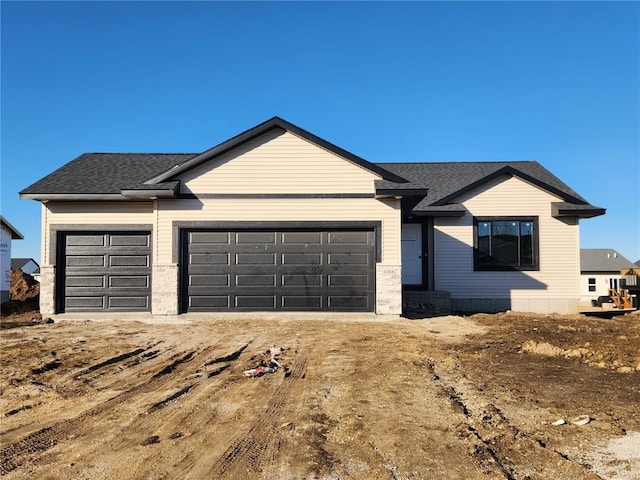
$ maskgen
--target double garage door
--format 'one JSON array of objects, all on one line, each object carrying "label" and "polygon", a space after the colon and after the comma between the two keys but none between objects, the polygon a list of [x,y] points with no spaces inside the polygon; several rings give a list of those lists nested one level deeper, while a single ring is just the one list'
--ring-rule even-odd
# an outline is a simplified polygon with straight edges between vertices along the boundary
[{"label": "double garage door", "polygon": [[374,310],[375,286],[374,282],[375,256],[375,239],[373,231],[352,229],[293,230],[248,230],[226,231],[204,230],[184,230],[182,239],[183,251],[182,300],[183,310],[191,312],[204,311],[266,311],[279,310],[302,311],[370,311]]},{"label": "double garage door", "polygon": [[[286,230],[239,230],[183,229],[181,237],[181,278],[179,290],[182,312],[232,311],[373,311],[375,300],[375,236],[373,230],[360,229]],[[58,312],[89,311],[150,311],[151,305],[151,233],[142,232],[64,232],[57,240],[62,243],[58,259],[58,302]]]}]

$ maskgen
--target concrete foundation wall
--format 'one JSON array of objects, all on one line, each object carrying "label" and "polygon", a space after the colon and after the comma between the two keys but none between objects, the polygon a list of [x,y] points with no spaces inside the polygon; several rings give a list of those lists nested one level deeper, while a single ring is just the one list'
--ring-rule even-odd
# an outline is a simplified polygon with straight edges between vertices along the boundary
[{"label": "concrete foundation wall", "polygon": [[578,299],[562,299],[556,298],[550,299],[528,298],[519,298],[515,299],[503,298],[451,298],[451,308],[453,312],[474,313],[478,312],[491,313],[510,311],[539,313],[542,314],[551,314],[556,313],[560,314],[577,313],[579,310],[579,304]]}]

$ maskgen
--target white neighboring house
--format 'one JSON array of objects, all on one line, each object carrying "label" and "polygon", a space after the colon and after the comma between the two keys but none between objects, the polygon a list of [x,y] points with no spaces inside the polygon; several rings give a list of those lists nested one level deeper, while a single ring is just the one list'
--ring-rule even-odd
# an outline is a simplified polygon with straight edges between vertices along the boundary
[{"label": "white neighboring house", "polygon": [[13,239],[24,239],[23,235],[4,218],[5,217],[0,216],[0,222],[1,226],[0,231],[0,256],[1,276],[0,280],[1,302],[3,303],[9,300],[11,269],[11,244]]},{"label": "white neighboring house", "polygon": [[597,299],[600,296],[607,296],[610,288],[619,288],[624,286],[620,281],[625,277],[621,274],[621,270],[634,268],[634,264],[619,253],[614,249],[580,249],[580,256],[581,284],[581,303],[587,304],[591,304],[591,300]]},{"label": "white neighboring house", "polygon": [[38,263],[32,258],[11,258],[11,270],[15,271],[20,270],[25,273],[31,275],[36,281],[40,282],[40,267]]}]

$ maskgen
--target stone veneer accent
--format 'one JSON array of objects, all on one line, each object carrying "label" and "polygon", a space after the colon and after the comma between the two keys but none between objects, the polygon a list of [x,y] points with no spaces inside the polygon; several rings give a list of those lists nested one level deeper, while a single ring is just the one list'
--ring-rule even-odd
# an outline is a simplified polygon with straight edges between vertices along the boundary
[{"label": "stone veneer accent", "polygon": [[154,264],[152,272],[152,301],[151,310],[153,315],[175,315],[179,313],[178,306],[179,291],[178,272],[178,264],[172,264],[162,265]]},{"label": "stone veneer accent", "polygon": [[43,316],[55,314],[56,302],[56,267],[49,265],[40,265],[40,291],[39,298],[40,312]]},{"label": "stone veneer accent", "polygon": [[402,315],[402,294],[401,265],[386,265],[376,264],[376,307],[375,312],[379,315]]}]

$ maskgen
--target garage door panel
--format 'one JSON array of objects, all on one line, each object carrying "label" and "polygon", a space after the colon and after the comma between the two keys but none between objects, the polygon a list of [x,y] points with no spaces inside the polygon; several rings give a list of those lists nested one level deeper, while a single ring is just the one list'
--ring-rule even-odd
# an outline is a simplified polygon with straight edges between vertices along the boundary
[{"label": "garage door panel", "polygon": [[371,232],[362,232],[329,232],[328,238],[328,242],[333,244],[370,245]]},{"label": "garage door panel", "polygon": [[109,287],[114,288],[148,288],[150,285],[150,279],[148,275],[109,275]]},{"label": "garage door panel", "polygon": [[101,310],[105,308],[104,300],[104,296],[66,296],[65,299],[65,305],[66,309],[73,310]]},{"label": "garage door panel", "polygon": [[366,275],[328,275],[328,286],[333,287],[364,286],[369,286],[369,277]]},{"label": "garage door panel", "polygon": [[198,253],[190,255],[190,264],[195,265],[228,265],[230,256],[229,253]]},{"label": "garage door panel", "polygon": [[302,271],[301,274],[286,274],[281,277],[282,286],[287,287],[302,287],[313,286],[318,287],[322,286],[322,275],[316,274],[306,274]]},{"label": "garage door panel", "polygon": [[199,296],[189,296],[189,305],[190,309],[204,309],[205,311],[213,309],[229,309],[231,305],[231,297],[227,295],[203,295]]},{"label": "garage door panel", "polygon": [[149,260],[150,260],[148,255],[109,255],[109,267],[149,267]]},{"label": "garage door panel", "polygon": [[321,232],[281,232],[281,243],[287,245],[322,245],[322,236]]},{"label": "garage door panel", "polygon": [[106,266],[106,259],[104,255],[72,255],[66,257],[66,267],[102,267]]},{"label": "garage door panel", "polygon": [[102,234],[88,235],[75,235],[71,234],[66,236],[65,244],[67,247],[78,246],[106,246],[106,236]]},{"label": "garage door panel", "polygon": [[263,244],[270,245],[268,244],[276,245],[276,232],[239,232],[235,234],[235,236],[237,245],[250,244],[253,246],[258,243]]},{"label": "garage door panel", "polygon": [[276,295],[235,295],[235,307],[242,309],[260,310],[264,309],[271,310],[276,308]]},{"label": "garage door panel", "polygon": [[90,276],[67,276],[65,279],[65,286],[68,288],[76,287],[81,288],[104,288],[106,285],[105,276]]},{"label": "garage door panel", "polygon": [[119,309],[123,310],[136,309],[134,310],[142,309],[146,309],[149,307],[148,302],[148,296],[141,296],[137,297],[133,296],[120,297],[114,296],[110,296],[108,299],[108,309]]},{"label": "garage door panel", "polygon": [[349,253],[345,254],[341,253],[335,254],[328,254],[328,263],[331,265],[359,265],[366,266],[370,264],[370,256],[365,253],[354,253],[356,254]]},{"label": "garage door panel", "polygon": [[282,306],[284,309],[301,310],[305,310],[312,309],[316,310],[322,308],[322,295],[310,296],[282,295]]},{"label": "garage door panel", "polygon": [[201,275],[189,275],[189,286],[203,286],[208,287],[210,286],[225,287],[229,286],[230,282],[230,274],[224,274],[208,275],[205,274]]},{"label": "garage door panel", "polygon": [[238,287],[255,287],[259,286],[266,287],[276,287],[276,274],[267,275],[245,274],[243,275],[235,275],[235,285]]},{"label": "garage door panel", "polygon": [[149,232],[118,232],[82,233],[78,232],[68,233],[62,232],[63,239],[62,244],[66,246],[62,256],[62,264],[59,270],[60,282],[63,287],[58,295],[58,306],[61,311],[86,311],[117,310],[146,311],[150,310],[151,286],[151,253]]},{"label": "garage door panel", "polygon": [[369,308],[369,297],[365,296],[328,296],[329,303],[328,307],[335,309],[365,309]]},{"label": "garage door panel", "polygon": [[281,255],[281,261],[283,265],[321,265],[323,262],[323,253],[286,253]]},{"label": "garage door panel", "polygon": [[125,246],[128,247],[149,247],[150,239],[148,235],[127,235],[129,234],[117,235],[113,234],[109,236],[109,245],[113,247]]},{"label": "garage door panel", "polygon": [[230,244],[230,232],[189,232],[189,243],[193,246],[200,244]]},{"label": "garage door panel", "polygon": [[277,257],[275,253],[239,253],[235,255],[235,259],[236,265],[276,265],[276,259]]},{"label": "garage door panel", "polygon": [[[242,310],[317,310],[372,311],[374,302],[375,238],[372,231],[329,231],[299,230],[269,231],[255,230],[223,232],[204,231],[186,231],[183,235],[183,308],[189,311]],[[216,258],[225,260],[214,262]]]}]

